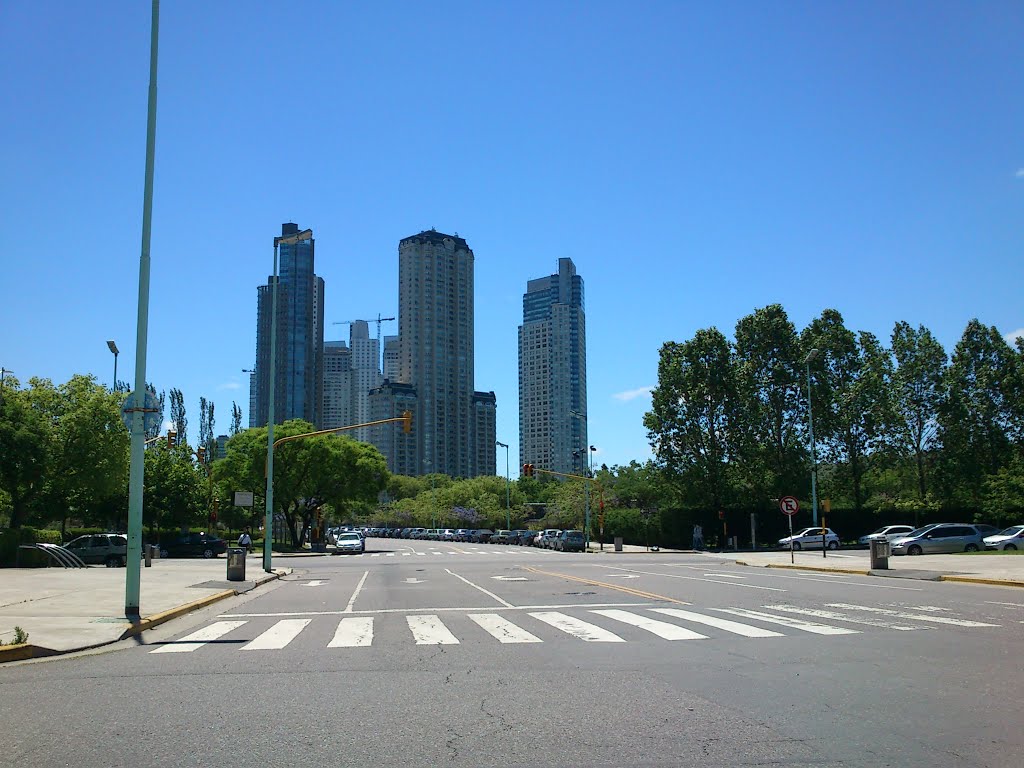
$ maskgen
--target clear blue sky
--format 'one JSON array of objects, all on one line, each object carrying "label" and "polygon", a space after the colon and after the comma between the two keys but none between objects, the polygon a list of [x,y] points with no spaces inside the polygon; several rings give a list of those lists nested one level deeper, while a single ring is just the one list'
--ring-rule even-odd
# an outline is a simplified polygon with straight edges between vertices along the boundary
[{"label": "clear blue sky", "polygon": [[[616,465],[651,455],[642,422],[661,344],[714,324],[731,336],[736,320],[758,307],[780,301],[800,328],[827,307],[838,307],[850,327],[888,338],[895,321],[926,324],[950,350],[973,316],[1009,335],[1024,327],[1024,4],[1017,2],[519,2],[347,3],[323,2],[166,2],[162,4],[148,377],[161,389],[182,388],[195,439],[200,394],[216,402],[217,432],[227,431],[232,399],[248,414],[248,369],[255,359],[256,288],[271,271],[272,240],[285,220],[314,230],[328,322],[397,313],[397,240],[431,227],[465,236],[476,255],[476,387],[498,395],[498,438],[510,443],[514,475],[518,449],[517,332],[526,280],[555,272],[558,257],[572,257],[586,284],[590,433],[597,460]],[[133,378],[149,52],[150,3],[7,0],[0,7],[0,151],[2,155],[0,281],[0,366],[61,382],[81,371],[112,379],[108,337],[120,344],[119,379]],[[347,338],[347,327],[328,325],[328,337]]]}]

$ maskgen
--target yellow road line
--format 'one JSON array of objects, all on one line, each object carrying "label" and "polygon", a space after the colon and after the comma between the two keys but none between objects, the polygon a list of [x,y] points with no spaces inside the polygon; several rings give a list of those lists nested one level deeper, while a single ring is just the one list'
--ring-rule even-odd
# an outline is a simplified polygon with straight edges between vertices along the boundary
[{"label": "yellow road line", "polygon": [[545,571],[531,567],[524,567],[524,570],[537,574],[561,578],[586,584],[593,586],[597,586],[652,600],[663,601],[684,605],[691,605],[691,603],[666,596],[635,589],[621,585],[608,583],[560,573]]}]

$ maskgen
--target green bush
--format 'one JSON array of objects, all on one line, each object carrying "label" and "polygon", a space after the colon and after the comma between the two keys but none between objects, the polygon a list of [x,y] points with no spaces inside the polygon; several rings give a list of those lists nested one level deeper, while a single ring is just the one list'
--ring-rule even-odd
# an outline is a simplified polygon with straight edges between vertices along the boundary
[{"label": "green bush", "polygon": [[55,531],[24,526],[18,529],[0,530],[0,567],[14,567],[20,564],[21,567],[45,567],[49,561],[49,556],[37,550],[22,550],[19,557],[19,547],[23,544],[46,543],[61,544],[59,531]]}]

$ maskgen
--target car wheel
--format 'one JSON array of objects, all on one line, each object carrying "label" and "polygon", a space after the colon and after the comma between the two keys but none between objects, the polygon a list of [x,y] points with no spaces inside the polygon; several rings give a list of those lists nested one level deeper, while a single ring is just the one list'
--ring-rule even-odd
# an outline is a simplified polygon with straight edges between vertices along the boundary
[{"label": "car wheel", "polygon": [[979,547],[975,544],[966,544],[964,552],[975,552],[979,551]]},{"label": "car wheel", "polygon": [[1004,550],[1010,550],[1015,551],[1018,549],[1017,546],[1011,543],[1009,543],[1004,546]]},{"label": "car wheel", "polygon": [[169,552],[165,549],[160,549],[160,559],[164,559],[169,557]]},{"label": "car wheel", "polygon": [[907,554],[912,556],[921,555],[923,551],[919,545],[912,545],[907,549]]},{"label": "car wheel", "polygon": [[212,549],[207,548],[203,551],[202,555],[204,559],[210,559],[214,557],[214,553]]},{"label": "car wheel", "polygon": [[830,541],[828,544],[828,549],[833,550],[837,550],[839,547],[839,543],[835,541]]},{"label": "car wheel", "polygon": [[105,562],[106,568],[116,568],[121,566],[121,558],[111,555],[106,558]]},{"label": "car wheel", "polygon": [[798,551],[802,549],[801,543],[799,542],[794,542],[793,541],[792,546],[793,549]]}]

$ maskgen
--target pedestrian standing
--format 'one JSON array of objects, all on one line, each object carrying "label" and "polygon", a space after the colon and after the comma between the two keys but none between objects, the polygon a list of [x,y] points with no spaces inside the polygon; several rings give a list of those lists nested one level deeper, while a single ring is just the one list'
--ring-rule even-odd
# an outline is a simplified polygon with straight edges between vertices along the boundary
[{"label": "pedestrian standing", "polygon": [[251,537],[247,529],[240,536],[238,540],[238,546],[246,548],[247,555],[251,550],[252,542]]},{"label": "pedestrian standing", "polygon": [[693,544],[692,548],[696,551],[702,551],[704,546],[702,528],[699,524],[695,524],[693,528]]}]

